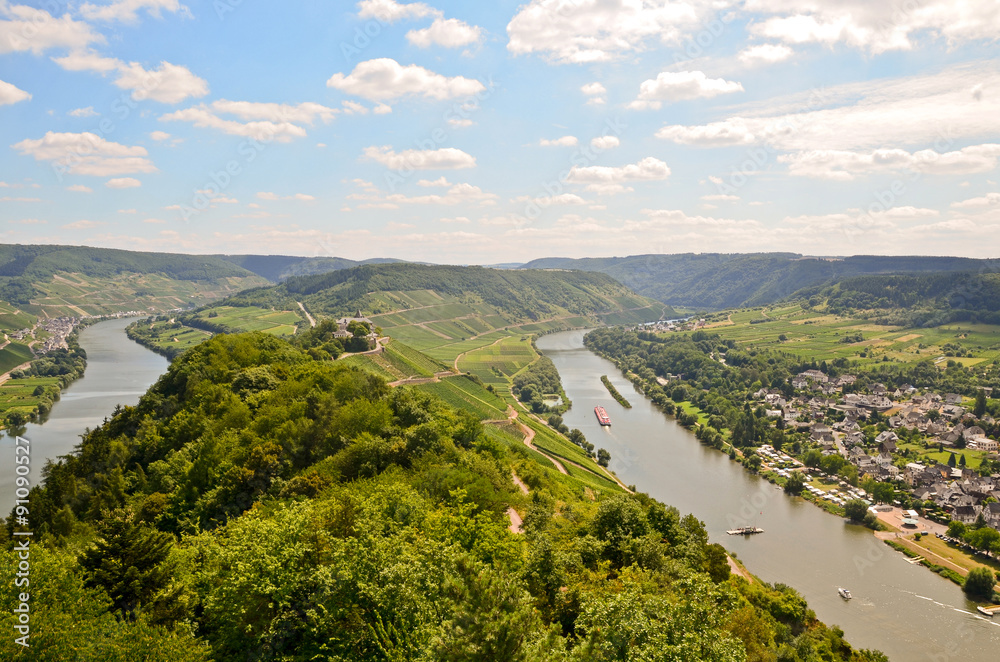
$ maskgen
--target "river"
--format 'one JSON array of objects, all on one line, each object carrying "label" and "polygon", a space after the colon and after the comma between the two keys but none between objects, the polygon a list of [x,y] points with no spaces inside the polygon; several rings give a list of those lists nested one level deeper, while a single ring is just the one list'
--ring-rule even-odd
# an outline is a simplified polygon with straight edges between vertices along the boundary
[{"label": "river", "polygon": [[[784,583],[800,591],[823,622],[841,627],[852,646],[883,650],[893,661],[908,662],[918,660],[984,662],[997,660],[1000,643],[1000,623],[980,616],[958,586],[905,558],[879,541],[867,529],[849,524],[801,499],[789,497],[765,480],[752,475],[722,453],[699,444],[694,435],[660,412],[609,362],[583,347],[583,330],[545,335],[537,340],[537,347],[554,362],[573,408],[562,416],[567,426],[582,430],[589,441],[613,454],[610,467],[626,483],[705,522],[710,538],[735,554],[753,574],[770,583]],[[751,524],[764,528],[765,534],[745,537],[728,536],[724,531],[734,525]],[[633,407],[626,410],[612,398],[600,380],[605,373]],[[604,405],[613,423],[609,429],[599,425],[592,408]],[[840,585],[850,589],[855,599],[845,602],[836,592]]]},{"label": "river", "polygon": [[[112,414],[116,405],[134,405],[146,391],[168,368],[168,360],[128,339],[124,331],[133,319],[115,319],[98,323],[80,330],[79,343],[86,352],[88,361],[84,376],[63,390],[60,400],[55,403],[47,419],[42,423],[29,423],[21,436],[30,441],[30,479],[32,485],[38,485],[46,459],[54,459],[72,452],[86,429],[97,427]],[[0,507],[3,518],[9,514],[14,504],[14,439],[4,432],[0,438]]]}]

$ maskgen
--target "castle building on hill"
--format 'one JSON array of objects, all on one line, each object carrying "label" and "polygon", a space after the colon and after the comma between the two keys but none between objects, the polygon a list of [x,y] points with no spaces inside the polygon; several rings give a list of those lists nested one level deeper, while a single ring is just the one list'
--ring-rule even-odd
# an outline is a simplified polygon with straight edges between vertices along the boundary
[{"label": "castle building on hill", "polygon": [[369,332],[366,337],[371,348],[376,347],[377,335],[374,330],[375,326],[374,322],[363,315],[359,309],[353,317],[348,317],[337,319],[337,329],[333,336],[338,339],[348,339],[354,337],[353,333],[347,330],[349,325],[353,322],[359,322],[367,325]]}]

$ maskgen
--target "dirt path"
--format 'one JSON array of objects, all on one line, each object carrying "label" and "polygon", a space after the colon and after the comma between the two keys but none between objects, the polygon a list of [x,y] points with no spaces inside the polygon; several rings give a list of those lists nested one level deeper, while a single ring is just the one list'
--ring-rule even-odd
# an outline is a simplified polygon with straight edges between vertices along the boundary
[{"label": "dirt path", "polygon": [[733,574],[743,578],[751,584],[755,583],[752,576],[732,558],[727,553],[727,561]]},{"label": "dirt path", "polygon": [[29,361],[13,368],[6,373],[0,375],[0,384],[3,384],[11,378],[10,376],[13,371],[22,370],[26,369],[31,366],[31,362]]},{"label": "dirt path", "polygon": [[524,495],[529,495],[529,489],[527,485],[518,477],[516,473],[512,472],[512,478],[513,482],[517,485]]},{"label": "dirt path", "polygon": [[302,302],[297,302],[298,306],[306,317],[311,327],[316,327],[316,321],[305,308]]},{"label": "dirt path", "polygon": [[508,507],[507,513],[511,523],[508,528],[513,534],[522,534],[522,519],[518,513],[513,507]]}]

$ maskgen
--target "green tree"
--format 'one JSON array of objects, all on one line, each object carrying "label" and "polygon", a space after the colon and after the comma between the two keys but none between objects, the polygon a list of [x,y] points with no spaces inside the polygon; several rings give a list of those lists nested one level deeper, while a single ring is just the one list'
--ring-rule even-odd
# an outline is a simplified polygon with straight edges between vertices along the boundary
[{"label": "green tree", "polygon": [[895,492],[894,486],[890,483],[884,482],[880,482],[875,485],[873,492],[873,498],[879,503],[889,503],[893,500]]},{"label": "green tree", "polygon": [[966,578],[963,586],[963,590],[970,598],[989,601],[993,597],[995,578],[992,572],[988,569],[984,567],[977,567],[970,571]]},{"label": "green tree", "polygon": [[975,402],[973,410],[973,414],[977,419],[981,418],[985,415],[987,408],[987,400],[985,392],[983,389],[979,389],[976,394]]},{"label": "green tree", "polygon": [[784,490],[788,493],[794,495],[800,495],[805,487],[805,481],[801,473],[802,472],[791,472],[784,486]]},{"label": "green tree", "polygon": [[857,499],[852,499],[845,502],[844,507],[846,515],[852,522],[859,523],[863,521],[868,512],[868,506],[863,500]]},{"label": "green tree", "polygon": [[112,600],[113,608],[127,619],[134,620],[143,608],[152,608],[155,602],[168,600],[172,597],[161,593],[169,584],[171,572],[166,562],[173,544],[171,536],[136,522],[135,513],[128,509],[120,509],[113,511],[106,511],[98,525],[98,537],[93,546],[83,553],[79,563],[87,573],[86,586],[102,588]]},{"label": "green tree", "polygon": [[947,466],[954,468],[957,466],[957,460],[956,456],[954,452],[951,452],[947,461]]},{"label": "green tree", "polygon": [[600,448],[597,452],[597,460],[599,465],[606,468],[609,464],[611,458],[611,454],[605,448]]}]

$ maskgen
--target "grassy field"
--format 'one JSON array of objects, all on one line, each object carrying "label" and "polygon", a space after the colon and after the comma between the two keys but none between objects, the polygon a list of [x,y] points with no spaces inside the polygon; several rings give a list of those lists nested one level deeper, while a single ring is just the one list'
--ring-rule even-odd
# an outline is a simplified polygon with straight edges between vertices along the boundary
[{"label": "grassy field", "polygon": [[56,273],[50,281],[33,284],[39,293],[24,309],[25,313],[48,317],[97,315],[134,310],[141,310],[153,313],[163,313],[171,310],[201,306],[247,288],[268,284],[263,278],[226,278],[209,281],[176,280],[157,274],[143,274],[127,273],[111,278],[98,278],[72,273]]},{"label": "grassy field", "polygon": [[253,306],[242,307],[221,306],[212,308],[211,313],[216,313],[216,317],[209,317],[210,311],[204,311],[198,314],[195,318],[208,322],[222,325],[236,332],[253,331],[260,331],[275,335],[293,335],[296,331],[296,324],[305,320],[304,315],[298,310],[277,311]]},{"label": "grassy field", "polygon": [[415,389],[436,395],[457,409],[463,409],[472,413],[482,420],[499,420],[507,418],[507,405],[503,399],[486,390],[466,377],[458,376],[415,386]]},{"label": "grassy field", "polygon": [[[943,367],[949,359],[968,365],[1000,359],[1000,326],[964,323],[949,324],[938,327],[909,329],[877,325],[869,321],[829,315],[818,309],[806,310],[798,305],[776,308],[743,309],[715,315],[707,326],[709,331],[752,347],[770,347],[812,359],[827,360],[842,357],[868,363],[881,360],[886,356],[895,361],[912,362],[928,359],[938,361]],[[973,357],[947,357],[946,343],[960,347],[963,353],[972,353]]]},{"label": "grassy field", "polygon": [[32,413],[41,399],[33,394],[39,386],[43,388],[53,387],[59,389],[59,377],[32,377],[27,379],[10,380],[0,385],[0,418],[12,411],[20,411],[26,415]]},{"label": "grassy field", "polygon": [[17,342],[11,342],[0,351],[0,374],[6,373],[21,364],[30,361],[33,356],[31,350],[27,345]]},{"label": "grassy field", "polygon": [[[932,535],[925,535],[916,541],[912,535],[895,541],[924,557],[931,562],[954,570],[964,576],[972,569],[983,566],[993,572],[1000,571],[1000,563],[993,560],[981,557],[974,557],[962,550]],[[958,570],[953,566],[958,566]]]},{"label": "grassy field", "polygon": [[506,387],[515,375],[538,358],[538,355],[531,345],[527,336],[507,336],[489,345],[462,355],[458,362],[459,371],[470,373],[480,378],[484,383]]},{"label": "grassy field", "polygon": [[153,331],[149,338],[152,343],[164,350],[171,351],[183,351],[204,341],[212,336],[210,332],[185,326],[175,329],[176,325],[167,321],[157,321],[148,326]]}]

